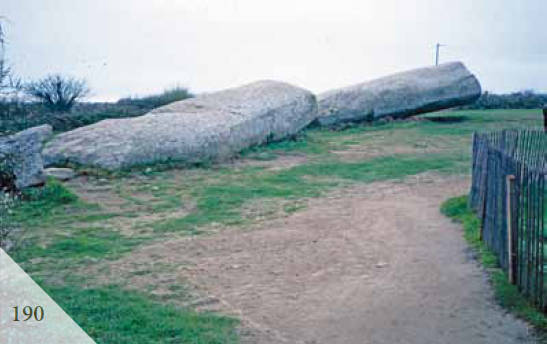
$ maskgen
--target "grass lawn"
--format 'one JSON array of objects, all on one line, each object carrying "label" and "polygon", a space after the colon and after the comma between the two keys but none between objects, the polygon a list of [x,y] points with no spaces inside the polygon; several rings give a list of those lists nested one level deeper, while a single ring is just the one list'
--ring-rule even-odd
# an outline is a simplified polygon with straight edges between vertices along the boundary
[{"label": "grass lawn", "polygon": [[[468,174],[470,167],[470,146],[472,131],[527,126],[540,126],[541,110],[489,110],[485,111],[449,111],[427,115],[422,118],[443,116],[443,121],[407,121],[373,125],[358,125],[337,131],[316,128],[307,130],[294,139],[245,150],[236,163],[184,168],[174,163],[149,166],[116,173],[88,170],[99,174],[62,184],[51,180],[44,189],[28,191],[11,216],[21,229],[17,249],[10,253],[97,342],[103,343],[226,343],[237,342],[237,319],[208,313],[198,313],[178,300],[192,299],[182,280],[174,282],[158,292],[156,284],[137,289],[123,280],[105,284],[98,276],[84,273],[84,268],[98,266],[108,269],[107,262],[133,252],[144,244],[161,242],[188,235],[214,235],[217,231],[243,229],[265,219],[289,215],[306,207],[306,199],[320,196],[333,189],[353,184],[400,178],[430,171],[446,174]],[[152,281],[157,274],[176,267],[156,266],[149,270],[138,270],[139,274],[150,274]]]}]

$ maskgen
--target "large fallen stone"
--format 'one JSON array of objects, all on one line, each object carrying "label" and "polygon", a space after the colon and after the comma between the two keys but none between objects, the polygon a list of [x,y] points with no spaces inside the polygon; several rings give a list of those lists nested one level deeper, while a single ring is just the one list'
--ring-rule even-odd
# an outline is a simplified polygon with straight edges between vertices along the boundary
[{"label": "large fallen stone", "polygon": [[324,126],[329,126],[347,122],[371,121],[385,117],[402,118],[423,113],[467,104],[475,101],[481,95],[481,87],[475,76],[469,72],[461,62],[452,62],[433,67],[422,68],[395,74],[367,82],[339,89],[332,90],[318,95],[319,111],[317,123]]},{"label": "large fallen stone", "polygon": [[227,158],[247,147],[291,136],[309,124],[317,115],[317,104],[314,95],[308,91],[285,83],[273,81],[259,81],[250,84],[173,103],[156,109],[145,115],[136,118],[104,120],[95,124],[80,128],[58,135],[46,145],[43,153],[47,165],[63,164],[70,162],[86,165],[93,165],[108,169],[114,169],[163,161],[174,160],[194,163]]},{"label": "large fallen stone", "polygon": [[14,184],[17,189],[22,189],[31,186],[42,185],[46,179],[43,169],[43,162],[41,153],[44,143],[52,134],[52,128],[48,125],[41,125],[43,126],[34,127],[6,137],[0,137],[0,170],[12,175],[16,178]]}]

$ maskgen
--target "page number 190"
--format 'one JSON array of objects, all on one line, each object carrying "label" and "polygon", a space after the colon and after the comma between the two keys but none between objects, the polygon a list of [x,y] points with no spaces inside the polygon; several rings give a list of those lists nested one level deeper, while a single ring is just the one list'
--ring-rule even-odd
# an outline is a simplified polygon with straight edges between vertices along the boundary
[{"label": "page number 190", "polygon": [[17,306],[13,307],[14,312],[14,316],[13,321],[26,321],[30,320],[41,321],[44,319],[44,311],[42,306],[30,307],[32,306],[26,306],[21,309]]}]

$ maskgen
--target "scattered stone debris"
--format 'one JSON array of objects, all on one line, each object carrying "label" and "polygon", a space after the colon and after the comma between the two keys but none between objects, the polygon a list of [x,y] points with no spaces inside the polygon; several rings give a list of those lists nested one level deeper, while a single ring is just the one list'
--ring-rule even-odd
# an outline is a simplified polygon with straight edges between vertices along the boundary
[{"label": "scattered stone debris", "polygon": [[54,178],[61,181],[66,181],[72,179],[76,177],[76,174],[74,170],[69,168],[58,168],[52,167],[44,170],[46,176]]}]

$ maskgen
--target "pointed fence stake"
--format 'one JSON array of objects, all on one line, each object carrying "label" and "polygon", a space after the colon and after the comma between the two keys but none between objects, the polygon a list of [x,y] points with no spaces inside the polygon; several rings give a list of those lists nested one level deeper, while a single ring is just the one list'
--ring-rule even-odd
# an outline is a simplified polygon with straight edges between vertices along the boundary
[{"label": "pointed fence stake", "polygon": [[506,180],[507,184],[506,194],[507,226],[507,243],[508,255],[507,253],[508,261],[508,279],[510,284],[515,284],[514,271],[516,254],[513,251],[513,227],[514,227],[512,219],[512,201],[514,197],[514,189],[515,175],[508,175]]}]

